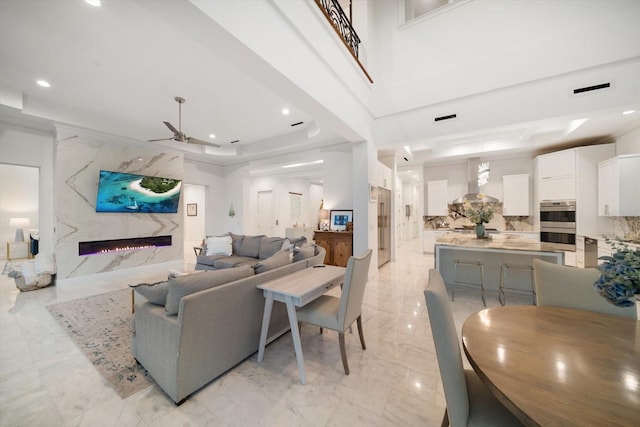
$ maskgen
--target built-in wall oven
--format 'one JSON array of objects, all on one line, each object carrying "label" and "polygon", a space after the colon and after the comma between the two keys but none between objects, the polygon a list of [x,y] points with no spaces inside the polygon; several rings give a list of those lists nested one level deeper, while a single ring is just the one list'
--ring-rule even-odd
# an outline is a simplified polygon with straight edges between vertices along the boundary
[{"label": "built-in wall oven", "polygon": [[563,200],[561,201],[545,201],[540,203],[540,241],[554,248],[572,251],[576,251],[576,204],[575,200]]}]

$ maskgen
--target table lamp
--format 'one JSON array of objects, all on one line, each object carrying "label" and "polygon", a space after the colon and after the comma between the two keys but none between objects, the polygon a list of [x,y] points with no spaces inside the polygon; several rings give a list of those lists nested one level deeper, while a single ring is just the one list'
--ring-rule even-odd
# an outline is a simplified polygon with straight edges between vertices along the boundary
[{"label": "table lamp", "polygon": [[9,227],[16,227],[15,242],[24,242],[24,237],[23,228],[28,226],[30,222],[29,218],[10,218]]},{"label": "table lamp", "polygon": [[321,221],[320,225],[320,229],[324,231],[330,230],[329,229],[329,210],[325,209],[320,209],[319,212],[319,217]]}]

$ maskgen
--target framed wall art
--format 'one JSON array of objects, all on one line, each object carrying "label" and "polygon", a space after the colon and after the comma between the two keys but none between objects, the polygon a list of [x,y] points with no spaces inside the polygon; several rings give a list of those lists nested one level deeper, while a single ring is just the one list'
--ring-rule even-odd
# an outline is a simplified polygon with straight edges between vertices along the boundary
[{"label": "framed wall art", "polygon": [[187,216],[197,216],[197,204],[195,203],[191,204],[187,204]]},{"label": "framed wall art", "polygon": [[353,221],[353,210],[330,210],[330,229],[334,231],[345,231],[347,228],[347,223]]}]

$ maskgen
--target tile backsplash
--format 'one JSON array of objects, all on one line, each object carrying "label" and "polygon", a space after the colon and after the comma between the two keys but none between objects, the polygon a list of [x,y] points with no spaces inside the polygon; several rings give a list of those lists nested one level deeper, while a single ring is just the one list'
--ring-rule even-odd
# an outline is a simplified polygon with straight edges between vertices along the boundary
[{"label": "tile backsplash", "polygon": [[614,232],[616,236],[626,239],[636,240],[640,240],[640,217],[636,216],[632,217],[619,217],[615,218],[614,223]]},{"label": "tile backsplash", "polygon": [[[493,228],[502,231],[534,231],[533,216],[504,216],[502,213],[502,204],[497,202],[494,206],[495,210],[492,220],[484,226],[488,228]],[[450,228],[460,228],[464,226],[475,225],[465,217],[461,216],[451,205],[449,211],[449,216],[424,216],[424,229]]]}]

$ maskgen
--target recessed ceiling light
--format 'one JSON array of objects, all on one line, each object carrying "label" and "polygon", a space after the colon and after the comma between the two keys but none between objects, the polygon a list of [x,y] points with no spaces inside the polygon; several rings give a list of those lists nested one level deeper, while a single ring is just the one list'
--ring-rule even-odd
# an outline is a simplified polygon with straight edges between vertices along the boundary
[{"label": "recessed ceiling light", "polygon": [[36,81],[37,84],[42,87],[49,88],[51,86],[50,83],[45,80],[44,80],[41,79]]},{"label": "recessed ceiling light", "polygon": [[290,110],[287,108],[283,108],[282,110],[282,114],[284,115],[288,115],[290,114]]},{"label": "recessed ceiling light", "polygon": [[96,7],[100,7],[101,5],[101,1],[99,0],[84,0],[90,5]]},{"label": "recessed ceiling light", "polygon": [[211,139],[215,139],[216,138],[215,134],[209,134],[209,138]]},{"label": "recessed ceiling light", "polygon": [[626,111],[625,111],[621,114],[626,115],[627,115],[635,113],[635,110],[628,110]]}]

